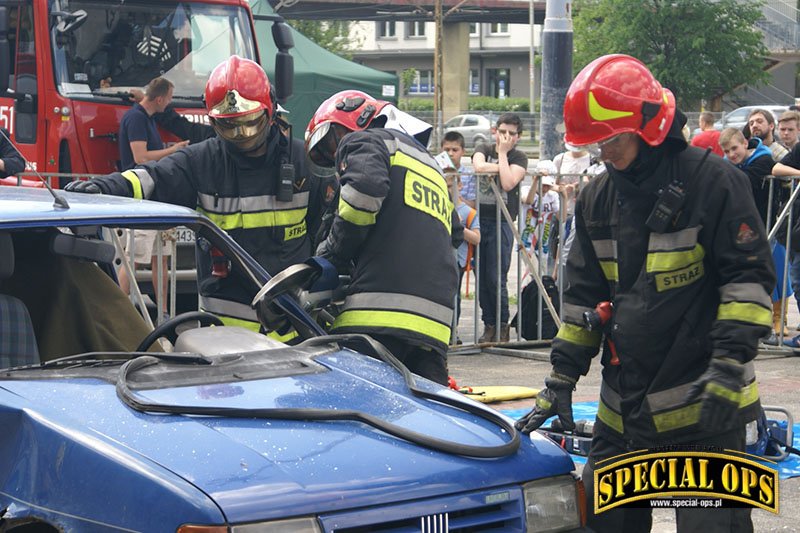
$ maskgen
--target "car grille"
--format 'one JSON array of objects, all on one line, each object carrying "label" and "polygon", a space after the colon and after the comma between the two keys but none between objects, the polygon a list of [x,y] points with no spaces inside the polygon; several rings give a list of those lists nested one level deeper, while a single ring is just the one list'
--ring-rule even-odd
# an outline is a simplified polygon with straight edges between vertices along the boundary
[{"label": "car grille", "polygon": [[524,508],[521,490],[518,486],[474,493],[470,493],[383,507],[364,509],[343,513],[320,516],[325,531],[340,533],[385,532],[459,533],[500,531],[507,532],[524,532]]}]

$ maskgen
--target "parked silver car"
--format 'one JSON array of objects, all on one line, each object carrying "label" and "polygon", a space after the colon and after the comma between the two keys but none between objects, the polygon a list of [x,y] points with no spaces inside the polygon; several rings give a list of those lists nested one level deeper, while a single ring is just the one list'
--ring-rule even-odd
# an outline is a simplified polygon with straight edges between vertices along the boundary
[{"label": "parked silver car", "polygon": [[782,113],[788,110],[788,106],[774,105],[754,105],[748,106],[740,107],[724,115],[721,120],[715,122],[714,127],[720,130],[729,127],[734,127],[740,129],[746,125],[749,114],[755,109],[764,109],[770,111],[775,118],[776,125],[778,119]]},{"label": "parked silver car", "polygon": [[460,132],[464,136],[466,148],[470,148],[487,141],[492,141],[492,128],[496,122],[496,117],[476,114],[462,114],[454,117],[447,121],[443,127],[445,133],[452,131]]}]

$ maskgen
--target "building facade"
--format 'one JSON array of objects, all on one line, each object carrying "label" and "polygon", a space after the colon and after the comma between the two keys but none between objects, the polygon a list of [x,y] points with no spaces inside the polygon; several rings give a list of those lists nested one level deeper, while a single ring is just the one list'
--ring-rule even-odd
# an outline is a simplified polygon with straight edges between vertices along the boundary
[{"label": "building facade", "polygon": [[[525,24],[493,23],[461,23],[469,26],[470,72],[468,82],[468,92],[470,96],[481,96],[530,98],[530,51],[532,40],[535,49],[538,53],[541,25],[533,25],[533,34],[527,20]],[[379,22],[356,22],[351,29],[354,41],[361,43],[360,49],[353,52],[353,60],[379,70],[395,73],[400,77],[404,70],[411,68],[417,70],[417,78],[410,86],[401,88],[404,97],[432,97],[434,92],[434,76],[433,51],[435,47],[435,26],[433,22],[413,21],[383,21]],[[538,69],[534,72],[535,94],[539,94],[540,73]]]}]

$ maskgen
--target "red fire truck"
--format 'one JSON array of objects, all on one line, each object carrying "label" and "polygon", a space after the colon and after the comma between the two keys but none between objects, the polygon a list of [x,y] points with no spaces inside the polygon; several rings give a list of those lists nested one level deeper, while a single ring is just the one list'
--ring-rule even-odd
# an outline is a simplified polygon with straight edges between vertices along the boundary
[{"label": "red fire truck", "polygon": [[[117,134],[121,118],[132,104],[130,89],[140,88],[158,75],[174,83],[174,103],[179,111],[193,121],[207,121],[202,96],[208,75],[216,65],[233,54],[259,61],[252,16],[246,0],[200,0],[180,1],[156,0],[0,0],[0,125],[10,131],[12,140],[28,161],[28,170],[43,173],[107,173],[116,170],[119,157]],[[272,33],[279,51],[276,60],[276,91],[280,101],[291,91],[292,64],[287,49],[292,46],[288,26],[276,19]],[[53,181],[53,185],[63,185],[69,178]]]}]

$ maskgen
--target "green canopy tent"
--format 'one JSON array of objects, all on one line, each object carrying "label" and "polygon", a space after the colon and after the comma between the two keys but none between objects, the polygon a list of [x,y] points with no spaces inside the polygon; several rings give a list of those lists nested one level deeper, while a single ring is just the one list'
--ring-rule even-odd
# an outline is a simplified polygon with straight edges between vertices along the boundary
[{"label": "green canopy tent", "polygon": [[[293,94],[283,106],[289,110],[288,118],[293,127],[294,137],[303,138],[305,128],[319,105],[332,94],[347,89],[354,89],[364,91],[374,97],[396,103],[399,86],[398,76],[373,69],[347,60],[324,49],[292,28],[294,47],[289,51],[294,60],[294,73]],[[262,65],[270,77],[274,75],[274,60],[276,49],[272,37],[272,22],[255,20],[255,29]],[[257,0],[250,3],[254,15],[275,14],[267,0]]]}]

